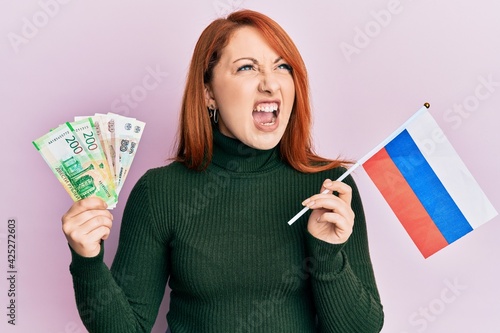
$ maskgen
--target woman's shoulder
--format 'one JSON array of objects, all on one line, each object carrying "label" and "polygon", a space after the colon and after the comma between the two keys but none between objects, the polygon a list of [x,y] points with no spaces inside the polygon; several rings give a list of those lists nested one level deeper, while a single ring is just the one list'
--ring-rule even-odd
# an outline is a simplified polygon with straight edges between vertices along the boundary
[{"label": "woman's shoulder", "polygon": [[164,184],[168,184],[171,186],[177,183],[181,184],[186,181],[186,179],[192,178],[193,174],[200,173],[188,168],[183,164],[179,162],[174,161],[166,165],[154,167],[149,169],[140,177],[139,182],[144,182],[150,187],[154,187],[163,186]]},{"label": "woman's shoulder", "polygon": [[341,177],[343,182],[355,188],[356,184],[351,172],[346,176],[344,175],[347,171],[348,173],[349,167],[352,165],[347,164],[343,164],[343,165],[313,173],[317,178],[322,180],[326,179],[337,180]]},{"label": "woman's shoulder", "polygon": [[323,176],[327,176],[333,180],[337,179],[339,177],[344,174],[347,170],[347,167],[343,166],[339,166],[323,170],[315,172],[312,174]]},{"label": "woman's shoulder", "polygon": [[147,170],[139,179],[148,182],[156,182],[165,179],[182,177],[183,174],[189,173],[189,169],[182,164],[175,161],[165,165],[153,167]]},{"label": "woman's shoulder", "polygon": [[164,175],[175,172],[184,172],[188,170],[182,163],[175,161],[173,161],[165,165],[154,167],[151,168],[146,171],[146,174]]}]

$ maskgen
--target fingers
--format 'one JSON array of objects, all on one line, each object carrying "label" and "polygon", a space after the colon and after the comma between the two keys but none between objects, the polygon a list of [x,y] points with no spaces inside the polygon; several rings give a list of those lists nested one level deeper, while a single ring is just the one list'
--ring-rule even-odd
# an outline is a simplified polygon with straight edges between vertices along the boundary
[{"label": "fingers", "polygon": [[92,210],[80,214],[78,217],[63,225],[63,229],[65,229],[67,235],[71,236],[75,234],[83,236],[91,234],[95,230],[104,227],[107,229],[111,229],[112,225],[112,218],[111,214],[101,214],[101,211]]},{"label": "fingers", "polygon": [[[322,199],[332,199],[337,198],[344,202],[350,207],[351,202],[352,198],[352,190],[350,186],[342,182],[337,181],[333,181],[326,179],[323,183],[319,194],[314,195],[307,199],[302,202],[303,205],[312,208],[313,204]],[[336,192],[338,196],[332,195]]]},{"label": "fingers", "polygon": [[107,206],[105,202],[98,198],[93,197],[84,199],[74,203],[62,218],[62,229],[71,247],[82,256],[89,257],[95,256],[99,253],[101,240],[108,238],[112,225],[113,216],[106,208]]},{"label": "fingers", "polygon": [[113,216],[109,211],[105,209],[107,206],[105,202],[99,198],[91,197],[93,198],[87,198],[74,203],[68,211],[62,218],[63,228],[64,233],[68,236],[76,229],[79,228],[84,234],[88,234],[93,230],[103,226],[110,227]]},{"label": "fingers", "polygon": [[327,179],[323,182],[322,187],[320,192],[322,192],[327,189],[331,193],[338,192],[338,197],[350,205],[352,198],[352,188],[348,185],[345,183],[338,181],[333,181],[329,179]]},{"label": "fingers", "polygon": [[[345,243],[352,233],[353,229],[355,214],[351,207],[352,191],[351,187],[344,183],[327,179],[324,182],[320,194],[316,194],[305,200],[302,204],[307,207],[314,210],[309,217],[308,226],[309,232],[314,236],[327,242],[334,244]],[[333,194],[336,192],[338,196]]]},{"label": "fingers", "polygon": [[63,215],[62,219],[63,221],[71,218],[81,213],[81,212],[93,209],[97,210],[99,209],[104,210],[107,208],[107,204],[101,199],[97,197],[89,197],[78,201],[73,204],[67,212]]},{"label": "fingers", "polygon": [[343,216],[339,214],[331,212],[327,212],[319,215],[316,220],[308,223],[308,231],[314,236],[326,242],[333,244],[341,244],[346,242],[350,237],[353,231],[353,223],[349,221]]},{"label": "fingers", "polygon": [[351,233],[353,225],[346,217],[340,214],[332,212],[326,212],[322,214],[316,219],[317,224],[318,223],[330,223],[334,225],[336,230],[340,233],[343,233],[347,232]]},{"label": "fingers", "polygon": [[[322,193],[314,195],[302,202],[303,205],[311,209],[315,209],[322,208],[334,211],[342,215],[349,216],[352,211],[351,207],[350,207],[352,195],[352,190],[350,186],[344,183],[328,180],[325,180],[321,189]],[[337,192],[338,196],[332,194],[333,192]],[[326,189],[329,193],[324,193]]]},{"label": "fingers", "polygon": [[327,211],[333,211],[343,216],[350,217],[354,214],[351,209],[350,205],[348,205],[341,199],[332,194],[319,194],[307,199],[302,204],[313,210],[318,209],[323,209]]}]

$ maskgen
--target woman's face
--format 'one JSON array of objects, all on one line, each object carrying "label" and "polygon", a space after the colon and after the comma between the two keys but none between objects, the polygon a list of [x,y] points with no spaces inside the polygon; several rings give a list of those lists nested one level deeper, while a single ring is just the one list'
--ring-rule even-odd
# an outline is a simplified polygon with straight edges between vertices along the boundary
[{"label": "woman's face", "polygon": [[282,60],[280,55],[264,41],[259,31],[252,27],[243,27],[235,31],[227,46],[223,49],[220,59],[213,72],[212,81],[207,87],[207,106],[213,105],[218,109],[219,117],[218,124],[222,134],[239,140],[250,147],[263,150],[270,149],[277,145],[283,135],[289,120],[295,96],[295,89],[290,66]]}]

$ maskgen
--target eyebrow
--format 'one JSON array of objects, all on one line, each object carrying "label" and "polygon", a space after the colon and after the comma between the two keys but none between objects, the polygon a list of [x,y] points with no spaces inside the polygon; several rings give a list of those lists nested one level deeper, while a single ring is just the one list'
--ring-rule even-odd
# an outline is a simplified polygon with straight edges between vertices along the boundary
[{"label": "eyebrow", "polygon": [[[249,60],[253,62],[254,64],[258,64],[258,60],[254,58],[250,57],[242,57],[244,58],[239,58],[232,62],[235,63],[242,60]],[[283,59],[282,57],[278,57],[274,62],[273,64],[275,64],[282,60]]]}]

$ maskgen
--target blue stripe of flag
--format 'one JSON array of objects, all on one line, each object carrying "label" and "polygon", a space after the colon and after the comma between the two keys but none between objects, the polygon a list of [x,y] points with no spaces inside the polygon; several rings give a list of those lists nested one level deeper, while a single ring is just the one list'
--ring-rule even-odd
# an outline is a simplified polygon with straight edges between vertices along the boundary
[{"label": "blue stripe of flag", "polygon": [[473,230],[472,228],[448,192],[422,154],[410,135],[407,130],[405,130],[394,139],[385,147],[389,155],[427,211],[430,216],[447,241],[451,243]]}]

